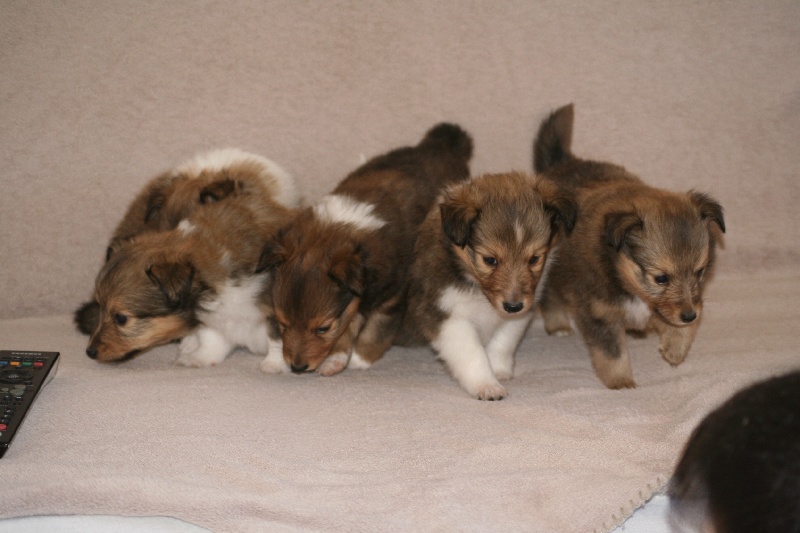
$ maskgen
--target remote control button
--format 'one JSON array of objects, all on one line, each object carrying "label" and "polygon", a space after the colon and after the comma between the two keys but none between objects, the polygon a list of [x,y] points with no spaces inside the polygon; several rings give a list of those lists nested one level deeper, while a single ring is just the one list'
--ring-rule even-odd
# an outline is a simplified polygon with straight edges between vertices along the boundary
[{"label": "remote control button", "polygon": [[12,383],[10,384],[20,383],[32,379],[31,373],[25,370],[12,368],[4,371],[0,372],[0,383]]},{"label": "remote control button", "polygon": [[5,424],[0,424],[0,431],[3,431],[7,429],[7,425]]}]

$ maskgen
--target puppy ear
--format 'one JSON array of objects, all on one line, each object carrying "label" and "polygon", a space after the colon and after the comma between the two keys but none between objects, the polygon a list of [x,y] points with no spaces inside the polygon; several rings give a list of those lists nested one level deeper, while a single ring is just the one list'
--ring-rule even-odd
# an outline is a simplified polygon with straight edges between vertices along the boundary
[{"label": "puppy ear", "polygon": [[706,194],[695,191],[690,191],[689,196],[692,202],[697,208],[702,218],[713,220],[724,234],[726,230],[723,214],[723,209],[720,204],[708,195]]},{"label": "puppy ear", "polygon": [[453,197],[448,195],[445,200],[440,206],[442,225],[443,230],[445,234],[452,243],[463,248],[469,240],[471,230],[472,226],[480,214],[480,210],[474,205],[462,198]]},{"label": "puppy ear", "polygon": [[643,223],[640,217],[634,213],[611,213],[606,216],[605,224],[606,230],[606,237],[608,244],[618,251],[622,248],[631,233],[643,227]]},{"label": "puppy ear", "polygon": [[331,279],[349,292],[358,297],[362,297],[366,283],[366,255],[363,249],[357,244],[352,250],[340,250],[334,254],[328,274]]},{"label": "puppy ear", "polygon": [[258,262],[256,266],[255,273],[262,273],[269,270],[272,270],[287,260],[289,253],[284,243],[284,235],[282,231],[267,241],[263,248]]},{"label": "puppy ear", "polygon": [[560,193],[551,199],[544,202],[544,209],[551,219],[551,224],[553,231],[553,236],[561,227],[568,236],[575,226],[578,214],[578,206],[576,201],[569,196]]},{"label": "puppy ear", "polygon": [[150,223],[163,207],[166,201],[165,195],[161,189],[158,189],[150,194],[147,199],[145,213],[143,221],[146,224]]},{"label": "puppy ear", "polygon": [[147,269],[146,273],[149,278],[160,290],[171,308],[176,308],[184,304],[190,294],[195,274],[195,268],[188,262],[181,263],[161,263],[153,265]]},{"label": "puppy ear", "polygon": [[217,181],[206,186],[199,192],[199,200],[201,204],[208,204],[218,202],[234,194],[241,189],[241,185],[238,181],[228,178],[223,180]]},{"label": "puppy ear", "polygon": [[106,262],[116,253],[121,249],[126,242],[132,239],[132,237],[113,237],[108,246],[106,252]]}]

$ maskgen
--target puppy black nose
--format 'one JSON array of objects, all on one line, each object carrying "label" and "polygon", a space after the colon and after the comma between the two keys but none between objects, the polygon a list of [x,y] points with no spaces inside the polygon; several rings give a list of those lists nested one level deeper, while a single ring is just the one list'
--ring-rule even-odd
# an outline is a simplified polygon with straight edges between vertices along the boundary
[{"label": "puppy black nose", "polygon": [[690,323],[694,321],[697,317],[697,315],[695,311],[688,311],[690,312],[685,312],[680,315],[681,320],[685,323]]},{"label": "puppy black nose", "polygon": [[86,355],[92,359],[96,359],[98,354],[97,349],[97,348],[93,346],[90,346],[86,348]]},{"label": "puppy black nose", "polygon": [[522,310],[524,306],[524,302],[503,302],[503,308],[506,312],[511,313],[516,313]]},{"label": "puppy black nose", "polygon": [[292,372],[297,374],[305,372],[308,368],[308,364],[304,364],[301,366],[293,364],[292,363],[291,368]]}]

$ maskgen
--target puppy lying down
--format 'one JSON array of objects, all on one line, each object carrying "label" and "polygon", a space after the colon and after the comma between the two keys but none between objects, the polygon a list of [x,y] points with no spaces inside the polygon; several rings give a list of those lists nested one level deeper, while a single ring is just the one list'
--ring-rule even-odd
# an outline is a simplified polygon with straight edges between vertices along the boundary
[{"label": "puppy lying down", "polygon": [[[144,231],[129,237],[112,241],[107,260],[97,277],[93,302],[97,303],[97,320],[86,351],[90,358],[105,362],[125,359],[156,345],[180,340],[178,363],[192,366],[218,365],[237,345],[274,358],[280,363],[280,340],[274,325],[268,274],[255,274],[262,247],[276,229],[289,221],[294,211],[281,202],[286,200],[282,187],[293,187],[293,182],[278,182],[264,178],[272,175],[260,159],[247,154],[229,152],[221,165],[219,159],[204,159],[197,175],[209,174],[199,189],[194,181],[183,184],[192,192],[172,210],[158,211],[165,226],[173,226],[164,217],[175,215],[194,198],[198,201],[173,229]],[[164,206],[176,198],[170,196]]]}]

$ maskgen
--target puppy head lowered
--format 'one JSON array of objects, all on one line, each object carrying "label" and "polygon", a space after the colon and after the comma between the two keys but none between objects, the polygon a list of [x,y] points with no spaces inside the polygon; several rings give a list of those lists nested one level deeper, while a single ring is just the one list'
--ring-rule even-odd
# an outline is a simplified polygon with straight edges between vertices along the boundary
[{"label": "puppy head lowered", "polygon": [[86,351],[88,356],[102,362],[119,361],[127,359],[146,349],[176,340],[189,333],[196,324],[194,309],[202,285],[192,264],[167,254],[154,254],[142,253],[136,242],[128,242],[115,251],[99,273],[96,284],[95,298],[99,305],[98,320]]},{"label": "puppy head lowered", "polygon": [[[347,232],[307,220],[310,223],[294,224],[281,233],[264,248],[258,271],[271,270],[273,277],[272,295],[275,315],[283,340],[283,358],[295,373],[316,370],[329,355],[338,351],[349,353],[354,335],[349,329],[360,325],[358,310],[367,282],[366,252]],[[302,246],[300,242],[325,242],[325,246]]]},{"label": "puppy head lowered", "polygon": [[504,316],[532,310],[536,302],[537,286],[546,272],[546,260],[557,240],[560,230],[568,232],[573,228],[577,214],[577,207],[573,200],[562,194],[552,182],[531,177],[521,173],[485,175],[448,189],[440,206],[443,231],[460,263],[461,270],[465,277],[477,284],[493,307]]},{"label": "puppy head lowered", "polygon": [[717,230],[725,231],[722,207],[713,199],[702,193],[677,194],[661,191],[629,211],[606,214],[606,236],[608,244],[616,253],[615,265],[624,289],[640,298],[662,319],[673,326],[685,326],[699,319],[702,309],[704,287],[714,270]]}]

